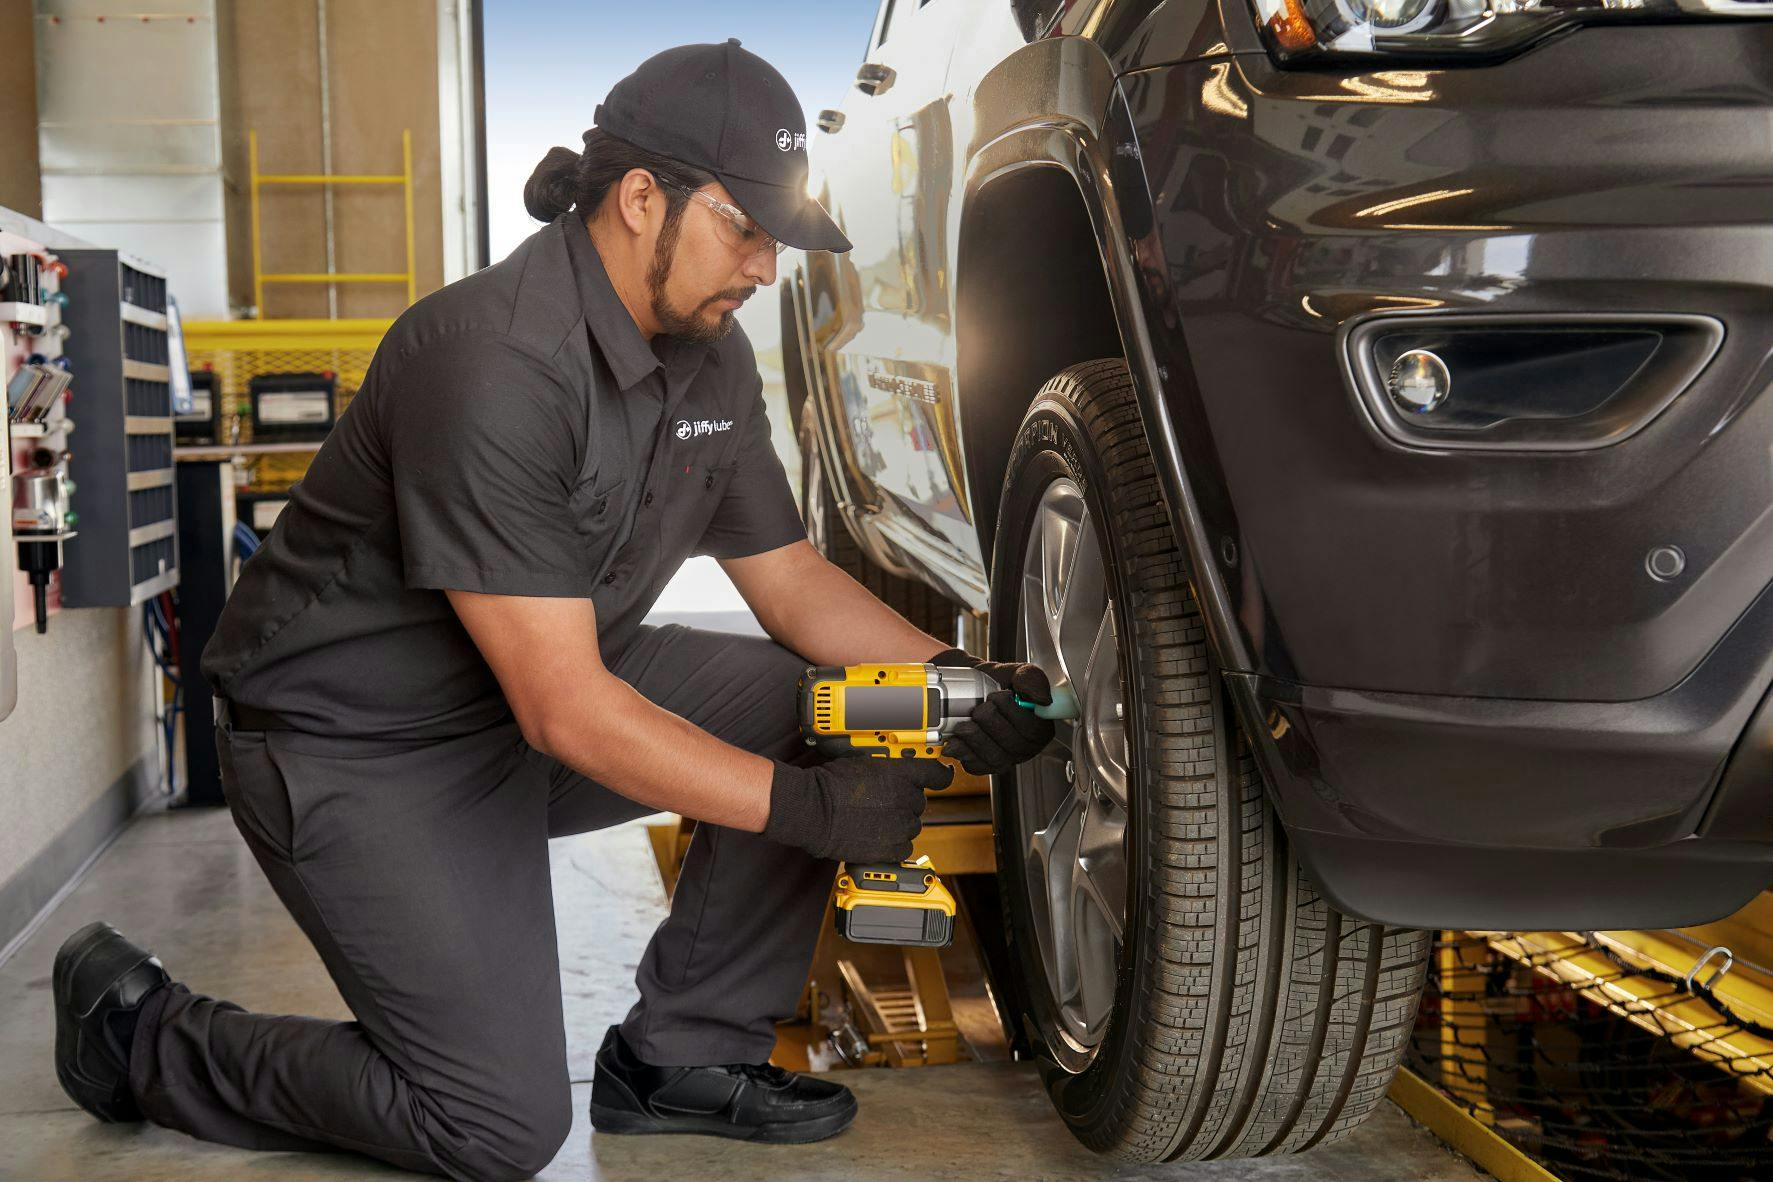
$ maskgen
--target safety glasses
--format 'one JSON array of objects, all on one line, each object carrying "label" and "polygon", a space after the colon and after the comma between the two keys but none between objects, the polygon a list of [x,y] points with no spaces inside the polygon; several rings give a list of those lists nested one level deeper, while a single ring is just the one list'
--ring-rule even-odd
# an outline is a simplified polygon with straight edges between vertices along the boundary
[{"label": "safety glasses", "polygon": [[764,231],[747,215],[737,207],[714,198],[708,194],[659,177],[655,174],[654,179],[687,195],[720,215],[720,219],[716,224],[717,233],[728,246],[748,257],[770,249],[778,256],[787,245]]}]

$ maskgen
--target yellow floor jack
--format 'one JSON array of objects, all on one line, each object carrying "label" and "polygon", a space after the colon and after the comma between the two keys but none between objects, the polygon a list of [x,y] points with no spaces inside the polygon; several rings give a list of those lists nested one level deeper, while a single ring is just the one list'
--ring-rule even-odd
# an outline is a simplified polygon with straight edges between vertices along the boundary
[{"label": "yellow floor jack", "polygon": [[[828,755],[935,759],[959,766],[943,755],[943,741],[982,698],[1000,688],[997,682],[975,668],[885,663],[842,667],[809,667],[798,682],[801,728],[808,744]],[[955,900],[926,858],[898,864],[842,865],[836,883],[837,932],[851,942],[946,948],[953,939]],[[1064,686],[1054,692],[1051,706],[1016,700],[1047,719],[1076,716],[1076,698]]]}]

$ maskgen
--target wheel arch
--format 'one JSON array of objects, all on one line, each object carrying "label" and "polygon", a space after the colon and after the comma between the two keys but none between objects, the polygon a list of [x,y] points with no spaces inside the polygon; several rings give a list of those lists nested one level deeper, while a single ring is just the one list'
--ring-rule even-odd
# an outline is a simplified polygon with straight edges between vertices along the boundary
[{"label": "wheel arch", "polygon": [[[1040,387],[1049,377],[1077,363],[1125,353],[1121,331],[1114,315],[1093,226],[1074,180],[1061,166],[1035,160],[999,172],[970,197],[964,210],[956,261],[956,383],[967,471],[982,554],[991,555],[995,539],[999,499],[1017,428]],[[1038,252],[1030,249],[1029,227],[1037,227]]]},{"label": "wheel arch", "polygon": [[[1118,91],[1111,83],[1099,89],[1095,119],[1076,112],[1049,114],[1004,127],[973,154],[967,169],[955,258],[956,384],[969,483],[982,554],[992,555],[997,523],[997,500],[1016,428],[1044,380],[1070,365],[1105,356],[1123,356],[1132,373],[1140,414],[1169,516],[1191,564],[1208,634],[1225,669],[1249,669],[1250,658],[1204,526],[1163,395],[1164,384],[1151,345],[1142,287],[1131,255],[1128,220],[1143,234],[1151,216],[1138,149]],[[1042,243],[1058,240],[1057,266],[1034,266],[1027,231],[1039,226]]]}]

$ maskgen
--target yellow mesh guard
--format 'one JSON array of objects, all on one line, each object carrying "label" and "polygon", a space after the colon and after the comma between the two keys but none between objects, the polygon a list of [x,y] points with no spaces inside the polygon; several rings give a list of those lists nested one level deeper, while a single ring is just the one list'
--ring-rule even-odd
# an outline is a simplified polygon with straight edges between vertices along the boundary
[{"label": "yellow mesh guard", "polygon": [[[193,321],[185,326],[187,358],[192,372],[211,370],[217,374],[222,442],[252,443],[250,384],[255,377],[280,373],[329,372],[335,374],[335,414],[342,414],[362,384],[376,348],[392,321],[380,320],[339,320]],[[302,452],[247,457],[251,478],[249,491],[284,492],[305,473],[313,454]],[[240,425],[237,439],[230,432],[235,421]]]}]

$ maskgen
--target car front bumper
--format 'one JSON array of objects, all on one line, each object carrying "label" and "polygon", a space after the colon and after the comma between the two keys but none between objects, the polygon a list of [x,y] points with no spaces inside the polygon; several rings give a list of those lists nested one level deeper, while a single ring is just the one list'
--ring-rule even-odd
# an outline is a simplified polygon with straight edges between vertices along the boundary
[{"label": "car front bumper", "polygon": [[[1773,781],[1729,773],[1731,754],[1773,744],[1773,736],[1746,732],[1773,679],[1773,87],[1760,63],[1773,58],[1773,23],[1589,28],[1495,66],[1350,72],[1279,70],[1262,55],[1237,55],[1136,72],[1119,83],[1146,191],[1117,193],[1129,229],[1165,405],[1228,610],[1228,684],[1302,859],[1334,901],[1356,914],[1412,926],[1523,927],[1661,926],[1717,917],[1773,879]],[[1376,422],[1346,353],[1349,326],[1377,317],[1474,317],[1533,326],[1560,317],[1655,318],[1672,314],[1722,324],[1722,343],[1630,431],[1592,446],[1472,449],[1402,443]],[[1655,577],[1649,555],[1672,546],[1684,561],[1676,578]]]}]

